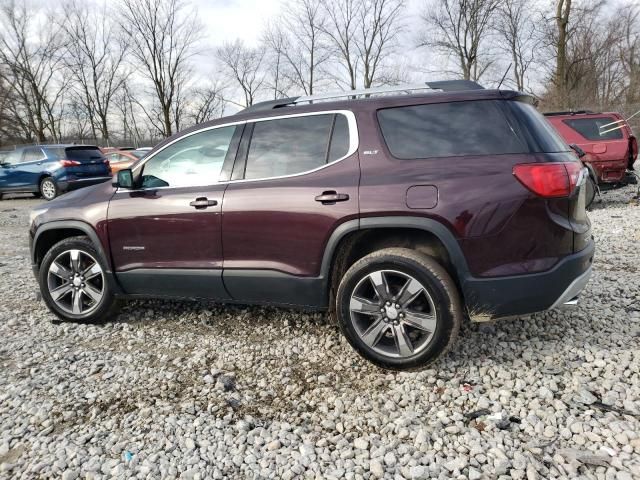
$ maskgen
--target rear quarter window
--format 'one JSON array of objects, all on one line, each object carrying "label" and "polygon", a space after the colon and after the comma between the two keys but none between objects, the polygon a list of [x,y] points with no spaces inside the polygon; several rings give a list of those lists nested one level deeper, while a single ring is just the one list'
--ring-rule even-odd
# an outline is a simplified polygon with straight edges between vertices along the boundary
[{"label": "rear quarter window", "polygon": [[625,138],[621,129],[610,130],[621,124],[607,125],[617,121],[612,117],[606,117],[604,118],[580,118],[563,120],[564,123],[577,132],[586,139],[595,141],[600,140],[616,140]]},{"label": "rear quarter window", "polygon": [[480,100],[397,107],[379,110],[377,116],[384,140],[393,156],[400,159],[412,159],[436,157],[449,157],[469,155],[493,155],[528,152],[528,148],[511,127],[497,101],[491,100]]}]

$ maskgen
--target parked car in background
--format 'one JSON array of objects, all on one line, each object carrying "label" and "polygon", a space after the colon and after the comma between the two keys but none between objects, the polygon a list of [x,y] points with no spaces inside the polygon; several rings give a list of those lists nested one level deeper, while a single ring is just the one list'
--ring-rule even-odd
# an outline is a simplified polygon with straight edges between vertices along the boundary
[{"label": "parked car in background", "polygon": [[131,167],[131,165],[144,156],[148,152],[142,152],[135,150],[129,150],[123,151],[119,150],[115,150],[110,152],[106,154],[107,160],[108,158],[111,168],[113,174],[120,170]]},{"label": "parked car in background", "polygon": [[71,194],[32,212],[30,230],[33,269],[48,308],[62,320],[97,321],[114,313],[118,297],[205,298],[228,303],[281,305],[333,311],[348,342],[364,357],[385,368],[406,369],[427,366],[452,346],[465,316],[481,322],[575,304],[590,276],[595,246],[585,208],[584,183],[587,173],[570,148],[533,106],[533,98],[519,92],[484,89],[472,81],[432,82],[428,94],[403,94],[426,89],[427,85],[390,87],[277,100],[255,105],[238,114],[193,127],[166,139],[131,169],[120,170],[114,182]]},{"label": "parked car in background", "polygon": [[635,175],[630,174],[638,155],[638,142],[629,125],[619,113],[612,112],[600,113],[584,110],[572,112],[553,112],[545,113],[546,117],[568,144],[576,145],[586,153],[580,160],[589,168],[590,176],[588,183],[589,191],[586,198],[593,198],[596,188],[611,188],[637,182]]},{"label": "parked car in background", "polygon": [[101,151],[105,154],[118,151],[133,150],[136,148],[134,147],[100,147]]},{"label": "parked car in background", "polygon": [[138,155],[143,156],[150,152],[153,148],[151,147],[141,147],[136,149],[132,151],[137,153]]},{"label": "parked car in background", "polygon": [[43,145],[23,147],[16,149],[1,159],[0,168],[0,197],[7,193],[33,193],[41,196],[47,200],[51,200],[60,194],[64,192],[106,181],[111,179],[111,172],[109,162],[98,147],[87,145],[61,145]]}]

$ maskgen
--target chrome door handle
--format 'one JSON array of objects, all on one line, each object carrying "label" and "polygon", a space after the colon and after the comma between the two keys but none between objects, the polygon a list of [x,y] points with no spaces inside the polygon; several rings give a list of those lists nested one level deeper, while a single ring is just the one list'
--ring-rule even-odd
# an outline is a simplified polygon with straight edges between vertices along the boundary
[{"label": "chrome door handle", "polygon": [[334,191],[326,191],[321,194],[315,197],[315,201],[320,202],[326,205],[332,205],[336,203],[336,202],[340,202],[349,200],[349,194],[338,193]]},{"label": "chrome door handle", "polygon": [[189,205],[197,209],[204,209],[210,206],[215,206],[219,203],[215,200],[210,200],[205,197],[199,197],[189,203]]}]

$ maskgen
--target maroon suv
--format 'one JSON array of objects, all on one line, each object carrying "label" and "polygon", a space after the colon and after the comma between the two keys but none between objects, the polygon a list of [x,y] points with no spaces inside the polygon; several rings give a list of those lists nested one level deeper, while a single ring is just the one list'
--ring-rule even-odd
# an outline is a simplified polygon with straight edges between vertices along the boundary
[{"label": "maroon suv", "polygon": [[534,108],[530,97],[518,92],[484,89],[470,82],[451,81],[418,86],[375,90],[289,99],[258,104],[238,114],[193,127],[164,141],[130,170],[120,170],[112,184],[103,184],[69,194],[33,210],[30,228],[32,259],[42,296],[50,310],[64,320],[93,321],[109,317],[120,298],[148,297],[210,299],[228,303],[269,304],[331,310],[352,346],[365,357],[383,367],[401,369],[425,366],[451,346],[466,315],[474,322],[527,314],[573,303],[590,276],[594,247],[584,203],[585,169],[547,121]]}]

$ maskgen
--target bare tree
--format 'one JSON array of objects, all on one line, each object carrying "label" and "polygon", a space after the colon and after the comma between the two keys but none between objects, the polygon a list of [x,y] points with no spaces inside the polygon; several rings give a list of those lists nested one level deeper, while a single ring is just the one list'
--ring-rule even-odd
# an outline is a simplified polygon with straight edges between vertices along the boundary
[{"label": "bare tree", "polygon": [[359,31],[358,24],[365,2],[362,0],[325,0],[321,3],[326,12],[327,21],[325,22],[323,30],[330,39],[332,46],[336,53],[339,59],[338,66],[343,69],[347,79],[347,85],[350,90],[355,90],[357,87],[359,59],[356,45]]},{"label": "bare tree", "polygon": [[546,102],[557,108],[579,108],[585,105],[603,105],[618,97],[624,80],[621,76],[621,69],[618,54],[622,36],[618,24],[620,19],[608,19],[603,8],[604,2],[598,0],[586,1],[576,6],[569,0],[557,0],[555,17],[544,26],[544,44],[547,50],[548,63],[554,64],[553,70],[549,72],[549,83],[547,87]]},{"label": "bare tree", "polygon": [[218,60],[221,62],[230,79],[236,83],[241,88],[244,98],[244,102],[243,106],[247,107],[253,104],[257,93],[259,92],[263,85],[265,80],[265,74],[262,68],[265,52],[264,48],[260,47],[254,48],[248,47],[239,39],[233,42],[226,42],[216,51]]},{"label": "bare tree", "polygon": [[528,71],[535,59],[535,54],[538,44],[538,39],[536,33],[535,21],[536,17],[531,5],[527,0],[503,0],[498,10],[498,19],[496,25],[496,29],[500,39],[501,49],[510,55],[513,77],[517,89],[521,91],[525,90]]},{"label": "bare tree", "polygon": [[126,81],[127,75],[124,71],[123,64],[127,48],[126,44],[109,17],[109,12],[104,8],[99,11],[91,8],[83,0],[68,0],[63,6],[64,20],[59,24],[67,36],[65,62],[69,73],[74,81],[79,100],[86,110],[94,139],[99,136],[108,141],[110,136],[108,119],[111,103],[116,93]]},{"label": "bare tree", "polygon": [[264,29],[261,40],[262,46],[265,52],[265,87],[271,91],[273,99],[276,99],[288,96],[288,91],[291,87],[291,80],[285,73],[286,65],[285,50],[288,45],[288,38],[281,24],[274,22],[269,22]]},{"label": "bare tree", "polygon": [[613,16],[622,22],[622,40],[619,50],[621,65],[628,81],[628,84],[625,89],[625,96],[626,102],[631,103],[640,102],[640,6],[631,3],[621,7]]},{"label": "bare tree", "polygon": [[37,141],[45,141],[49,137],[58,140],[60,136],[61,107],[66,83],[60,73],[62,62],[59,53],[62,43],[62,38],[55,28],[50,28],[54,20],[49,14],[45,20],[46,25],[36,25],[37,12],[28,8],[27,3],[8,0],[0,4],[0,22],[4,26],[0,31],[0,62],[5,68],[0,69],[0,75],[11,92],[10,112],[22,126],[25,132],[29,132],[27,138],[35,137]]},{"label": "bare tree", "polygon": [[569,35],[569,21],[571,13],[572,0],[556,0],[556,11],[555,20],[557,32],[556,49],[556,67],[553,80],[558,94],[560,98],[566,98],[568,93],[567,58],[567,47]]},{"label": "bare tree", "polygon": [[193,124],[199,124],[222,116],[224,111],[225,103],[223,95],[223,87],[215,82],[212,86],[204,88],[195,89],[191,95],[192,101],[190,117]]},{"label": "bare tree", "polygon": [[[202,37],[202,27],[196,16],[196,12],[186,13],[186,3],[180,0],[121,0],[121,10],[122,28],[125,32],[132,56],[139,65],[143,73],[152,84],[156,102],[155,108],[146,108],[140,103],[148,119],[159,131],[164,136],[170,136],[179,127],[180,103],[186,99],[181,94],[191,74],[191,60]],[[160,122],[157,121],[156,115],[160,115]]]},{"label": "bare tree", "polygon": [[315,0],[290,0],[286,7],[282,16],[282,23],[280,27],[287,36],[287,41],[283,49],[283,56],[287,64],[286,74],[293,85],[299,88],[307,95],[312,95],[320,79],[320,67],[329,59],[330,54],[324,34],[326,18],[319,2]]},{"label": "bare tree", "polygon": [[135,147],[139,145],[144,136],[138,122],[138,107],[134,99],[135,97],[129,85],[126,83],[116,94],[114,101],[115,107],[118,111],[121,123],[121,127],[120,136],[123,143],[131,142]]},{"label": "bare tree", "polygon": [[360,40],[357,44],[358,51],[363,70],[363,80],[365,89],[371,87],[376,79],[384,60],[392,51],[395,46],[395,40],[400,32],[399,17],[404,4],[402,0],[367,0],[360,14]]},{"label": "bare tree", "polygon": [[348,88],[355,89],[361,77],[364,88],[370,88],[374,82],[381,79],[381,68],[392,52],[395,46],[395,41],[401,30],[399,22],[402,9],[404,4],[402,0],[325,0],[322,4],[326,12],[326,20],[323,30],[328,37],[338,59],[337,63],[346,77]]},{"label": "bare tree", "polygon": [[442,0],[436,3],[430,2],[427,6],[423,18],[426,32],[421,36],[420,45],[437,48],[446,55],[454,56],[457,60],[461,74],[464,79],[479,80],[492,62],[483,49],[486,45],[488,36],[492,30],[500,0]]}]

